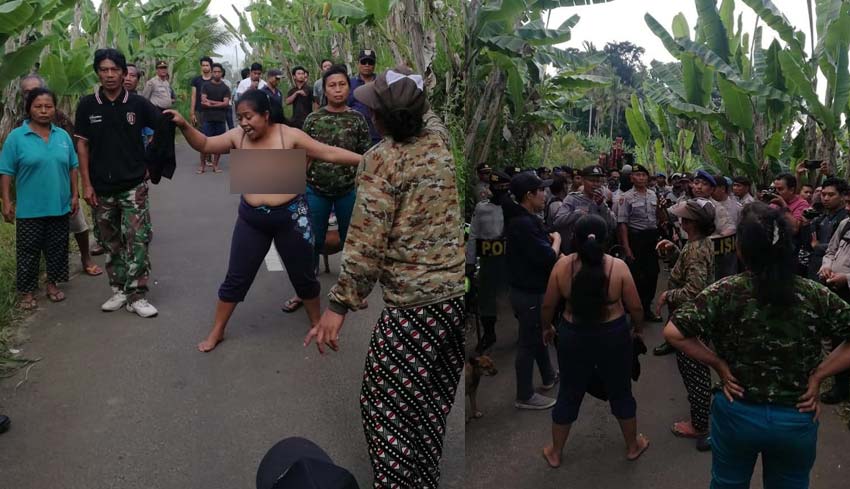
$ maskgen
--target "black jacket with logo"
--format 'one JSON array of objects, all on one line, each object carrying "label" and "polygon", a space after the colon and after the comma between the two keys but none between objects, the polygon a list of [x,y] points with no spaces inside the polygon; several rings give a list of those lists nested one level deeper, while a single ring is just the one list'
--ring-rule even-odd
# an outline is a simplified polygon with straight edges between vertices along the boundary
[{"label": "black jacket with logo", "polygon": [[96,194],[115,194],[133,189],[144,181],[146,165],[142,131],[144,127],[156,128],[161,112],[142,96],[131,94],[122,89],[117,98],[111,102],[100,89],[94,94],[83,97],[77,107],[75,119],[75,136],[89,142],[89,177]]}]

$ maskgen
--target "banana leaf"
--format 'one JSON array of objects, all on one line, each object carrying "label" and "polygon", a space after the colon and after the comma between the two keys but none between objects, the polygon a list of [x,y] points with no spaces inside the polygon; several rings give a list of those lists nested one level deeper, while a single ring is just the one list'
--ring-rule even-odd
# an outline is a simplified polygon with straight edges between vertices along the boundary
[{"label": "banana leaf", "polygon": [[696,5],[698,16],[698,26],[709,49],[715,53],[718,57],[726,63],[728,63],[730,58],[729,44],[727,30],[716,8],[716,0],[696,0]]},{"label": "banana leaf", "polygon": [[686,17],[681,12],[675,16],[673,20],[672,27],[673,35],[675,39],[679,39],[683,38],[690,39],[690,29]]},{"label": "banana leaf", "polygon": [[804,42],[801,44],[801,38],[795,35],[795,30],[793,26],[777,7],[769,0],[742,0],[744,4],[753,9],[760,19],[761,19],[778,34],[783,41],[786,42],[793,52],[801,58],[805,57],[803,48]]},{"label": "banana leaf", "polygon": [[4,86],[14,79],[31,71],[38,60],[45,46],[49,44],[55,39],[55,35],[50,35],[41,38],[31,43],[21,47],[12,52],[4,56],[0,65],[0,86]]},{"label": "banana leaf", "polygon": [[717,77],[717,85],[722,98],[725,112],[730,122],[740,128],[745,129],[753,129],[753,106],[749,96],[722,76]]}]

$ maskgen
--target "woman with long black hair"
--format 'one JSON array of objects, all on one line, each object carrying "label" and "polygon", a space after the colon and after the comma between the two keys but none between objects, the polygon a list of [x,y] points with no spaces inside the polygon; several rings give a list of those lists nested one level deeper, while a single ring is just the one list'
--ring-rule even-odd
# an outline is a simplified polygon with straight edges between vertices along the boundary
[{"label": "woman with long black hair", "polygon": [[[711,366],[721,378],[722,392],[715,393],[711,409],[712,488],[748,488],[757,456],[762,456],[764,487],[769,488],[807,488],[816,453],[819,408],[818,397],[822,380],[850,367],[850,306],[824,286],[796,275],[794,267],[794,246],[788,222],[779,211],[755,201],[744,209],[737,236],[738,253],[746,268],[746,272],[719,280],[676,311],[665,328],[664,335],[671,345],[700,363]],[[832,336],[845,340],[826,359],[822,361],[821,339]],[[712,338],[713,351],[700,341],[700,337]]]},{"label": "woman with long black hair", "polygon": [[[304,302],[306,312],[312,327],[319,321],[319,299],[320,287],[313,265],[313,237],[308,212],[308,205],[304,194],[246,194],[242,195],[232,241],[227,275],[219,290],[213,327],[206,339],[197,345],[200,352],[210,352],[224,339],[225,328],[238,303],[243,301],[272,243],[278,251],[297,294]],[[221,136],[207,137],[189,124],[177,111],[169,110],[163,112],[173,116],[174,123],[180,128],[190,146],[201,153],[218,154],[228,153],[233,149],[305,149],[308,157],[338,164],[356,165],[362,157],[350,151],[320,143],[298,129],[272,122],[269,96],[261,90],[249,90],[242,95],[235,106],[239,125]]]},{"label": "woman with long black hair", "polygon": [[[573,247],[577,252],[559,259],[551,273],[542,308],[543,342],[550,343],[555,335],[555,327],[552,323],[557,305],[562,299],[567,301],[562,317],[558,318],[559,360],[563,375],[556,404],[552,413],[552,444],[544,447],[543,454],[550,468],[560,467],[562,452],[573,422],[577,419],[580,406],[595,369],[599,373],[608,395],[612,413],[618,420],[626,445],[627,460],[636,460],[649,446],[648,438],[637,433],[636,414],[636,402],[631,391],[631,377],[633,362],[633,336],[642,332],[643,311],[634,281],[628,267],[624,262],[605,253],[603,245],[608,237],[609,227],[600,216],[588,215],[580,219],[575,226]],[[632,324],[625,318],[628,311]]]}]

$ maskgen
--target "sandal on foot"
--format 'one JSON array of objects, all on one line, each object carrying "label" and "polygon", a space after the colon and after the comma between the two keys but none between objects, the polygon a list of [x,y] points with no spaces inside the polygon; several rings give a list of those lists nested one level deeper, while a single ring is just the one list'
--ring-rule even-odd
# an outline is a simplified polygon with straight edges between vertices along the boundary
[{"label": "sandal on foot", "polygon": [[87,275],[92,276],[98,276],[102,274],[103,270],[96,264],[91,264],[91,265],[84,267],[84,270]]},{"label": "sandal on foot", "polygon": [[299,299],[288,299],[281,308],[282,311],[286,313],[292,313],[296,311],[303,305],[303,301]]},{"label": "sandal on foot", "polygon": [[66,297],[65,297],[64,293],[60,290],[58,290],[54,293],[47,292],[47,296],[48,298],[51,302],[56,303],[64,301]]},{"label": "sandal on foot", "polygon": [[194,173],[199,174],[203,174],[205,172],[204,169],[199,169]]},{"label": "sandal on foot", "polygon": [[671,426],[671,430],[674,435],[678,437],[687,438],[691,438],[695,439],[703,437],[707,435],[707,432],[700,432],[695,430],[691,422],[687,421],[681,421],[675,423]]},{"label": "sandal on foot", "polygon": [[642,455],[649,447],[650,445],[649,440],[645,435],[641,434],[639,434],[637,438],[639,439],[643,439],[646,443],[642,449],[638,452],[638,454],[633,457],[628,457],[627,455],[627,460],[632,462],[638,460]]},{"label": "sandal on foot", "polygon": [[212,171],[215,173],[221,173],[224,171],[218,168],[216,168]]},{"label": "sandal on foot", "polygon": [[28,311],[32,310],[37,308],[37,301],[34,297],[28,300],[21,299],[18,304],[18,307],[23,310]]}]

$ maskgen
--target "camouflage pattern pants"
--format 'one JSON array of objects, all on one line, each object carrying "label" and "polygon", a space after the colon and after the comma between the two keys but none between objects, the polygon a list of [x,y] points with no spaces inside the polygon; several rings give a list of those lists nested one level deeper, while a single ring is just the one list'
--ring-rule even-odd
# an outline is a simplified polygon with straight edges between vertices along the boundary
[{"label": "camouflage pattern pants", "polygon": [[98,206],[93,210],[95,225],[95,235],[98,242],[107,252],[105,265],[111,286],[123,291],[131,301],[144,297],[148,289],[150,266],[148,249],[152,236],[152,228],[150,219],[147,184],[143,183],[134,189],[116,194],[98,196]]}]

